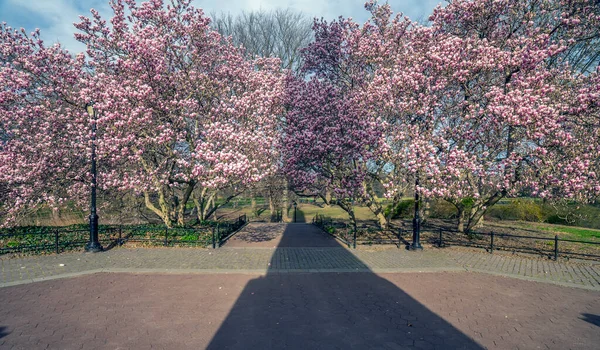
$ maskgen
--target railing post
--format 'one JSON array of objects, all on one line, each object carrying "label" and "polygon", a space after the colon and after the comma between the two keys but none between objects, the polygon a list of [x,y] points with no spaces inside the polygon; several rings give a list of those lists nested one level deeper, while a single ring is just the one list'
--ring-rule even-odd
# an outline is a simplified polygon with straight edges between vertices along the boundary
[{"label": "railing post", "polygon": [[212,245],[213,249],[216,249],[215,231],[215,226],[213,226],[212,229]]},{"label": "railing post", "polygon": [[55,231],[55,246],[56,254],[59,254],[59,231],[57,228]]},{"label": "railing post", "polygon": [[165,228],[165,229],[165,230],[164,246],[167,246],[168,229],[168,227]]},{"label": "railing post", "polygon": [[491,232],[491,237],[490,250],[490,254],[493,254],[494,246],[494,234],[495,233]]},{"label": "railing post", "polygon": [[440,247],[440,249],[443,245],[443,232],[441,227],[439,230],[439,234],[438,247]]},{"label": "railing post", "polygon": [[221,240],[220,235],[219,228],[219,224],[217,221],[216,230],[216,247],[219,247],[220,245],[220,238]]},{"label": "railing post", "polygon": [[402,232],[402,227],[399,227],[398,233],[397,236],[399,241],[397,247],[399,249],[401,248],[402,242],[402,236],[403,230]]},{"label": "railing post", "polygon": [[559,250],[558,244],[559,240],[558,239],[558,235],[555,235],[554,242],[555,243],[554,248],[554,260],[556,261],[558,260]]}]

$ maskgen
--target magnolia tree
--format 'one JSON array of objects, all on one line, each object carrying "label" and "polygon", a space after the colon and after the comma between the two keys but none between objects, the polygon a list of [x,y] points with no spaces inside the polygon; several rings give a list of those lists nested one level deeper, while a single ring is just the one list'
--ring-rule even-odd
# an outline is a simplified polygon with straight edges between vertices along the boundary
[{"label": "magnolia tree", "polygon": [[370,78],[370,63],[361,59],[358,49],[362,36],[360,26],[348,19],[341,19],[333,22],[315,21],[314,27],[315,41],[302,51],[303,63],[299,76],[290,80],[288,92],[288,107],[285,143],[286,169],[296,191],[302,191],[306,194],[320,196],[328,205],[333,194],[337,204],[349,214],[351,221],[355,224],[353,205],[355,201],[370,207],[380,220],[380,225],[385,226],[387,222],[380,204],[375,197],[373,185],[379,178],[382,167],[379,156],[382,144],[380,126],[376,118],[371,118],[365,111],[361,93]]},{"label": "magnolia tree", "polygon": [[356,221],[353,207],[354,201],[362,198],[363,188],[367,175],[362,164],[372,158],[377,140],[372,125],[358,116],[351,100],[346,100],[344,94],[337,87],[315,78],[308,81],[297,79],[291,80],[288,92],[289,96],[286,131],[284,140],[285,168],[295,190],[304,194],[319,196],[327,202],[326,194],[331,193],[336,199],[336,203],[349,214],[353,227],[356,228]]},{"label": "magnolia tree", "polygon": [[138,6],[134,0],[119,0],[110,2],[114,13],[110,25],[93,9],[91,18],[81,17],[76,38],[87,46],[88,62],[94,73],[94,84],[84,92],[94,101],[99,112],[99,160],[111,169],[100,178],[100,186],[143,192],[146,206],[169,226],[174,222],[183,225],[185,210],[190,197],[196,203],[199,219],[205,219],[218,207],[214,198],[217,192],[226,189],[230,194],[226,202],[274,171],[277,152],[276,120],[283,91],[283,82],[278,59],[245,60],[242,51],[209,27],[210,20],[201,11],[191,6],[189,0],[174,1],[166,5],[160,0],[145,2]]},{"label": "magnolia tree", "polygon": [[33,208],[43,203],[56,207],[69,198],[79,198],[90,178],[83,169],[90,152],[90,135],[89,118],[84,111],[80,96],[80,87],[86,76],[83,70],[84,59],[81,55],[74,58],[57,44],[49,47],[45,46],[38,31],[27,35],[24,30],[16,31],[4,23],[0,27],[0,80],[2,84],[0,91],[0,185],[3,189],[2,207],[5,226],[13,224],[19,212],[26,208]]},{"label": "magnolia tree", "polygon": [[[589,166],[598,156],[597,142],[591,143],[589,131],[575,128],[581,118],[585,118],[594,102],[581,106],[582,97],[575,88],[586,80],[571,70],[563,54],[579,40],[598,35],[600,13],[592,1],[456,1],[443,8],[437,8],[431,18],[436,37],[435,43],[451,42],[451,45],[433,45],[429,51],[439,64],[431,72],[444,76],[448,80],[438,113],[432,116],[436,121],[436,133],[445,141],[437,147],[439,175],[433,178],[442,187],[431,181],[429,191],[445,198],[457,206],[459,213],[459,230],[469,231],[479,223],[487,209],[507,195],[527,194],[544,198],[558,197],[585,199],[598,194],[598,178]],[[545,22],[536,18],[536,13],[544,13]]]},{"label": "magnolia tree", "polygon": [[[583,1],[571,8],[571,2],[549,1],[454,1],[444,8],[438,8],[431,17],[432,27],[415,26],[398,17],[391,20],[389,7],[370,4],[378,29],[366,46],[371,48],[366,54],[379,62],[364,100],[372,106],[372,113],[385,119],[388,149],[399,162],[393,167],[403,166],[422,181],[416,190],[427,196],[445,198],[457,207],[459,219],[458,229],[469,231],[480,222],[487,209],[507,195],[528,194],[545,198],[553,197],[585,199],[598,194],[598,179],[590,165],[597,157],[597,136],[584,128],[578,127],[594,108],[589,92],[578,92],[594,78],[584,78],[569,68],[567,50],[579,40],[587,40],[598,35],[598,15],[591,3]],[[395,190],[397,182],[391,177],[387,188]],[[543,13],[543,20],[535,19],[536,11]]]},{"label": "magnolia tree", "polygon": [[[598,195],[597,160],[598,149],[597,124],[598,94],[596,73],[582,75],[568,61],[574,57],[580,62],[583,52],[572,49],[582,42],[598,38],[598,10],[592,1],[465,1],[459,0],[437,9],[432,16],[430,27],[420,26],[400,16],[393,16],[389,6],[378,6],[373,0],[365,5],[373,16],[362,28],[346,19],[327,25],[316,23],[316,42],[308,47],[305,62],[319,80],[340,88],[342,101],[351,101],[354,117],[367,125],[375,124],[377,151],[369,147],[371,158],[358,157],[357,165],[362,164],[364,173],[384,183],[389,197],[398,198],[406,191],[408,183],[421,179],[415,190],[428,197],[444,198],[455,205],[459,213],[459,230],[472,230],[481,220],[487,209],[505,196],[524,194],[546,198],[572,198],[587,200]],[[315,121],[326,111],[326,104],[311,113]],[[328,139],[328,134],[318,128],[315,139]],[[360,196],[365,203],[369,197],[364,191]],[[335,184],[342,189],[348,187],[344,184]],[[594,62],[593,54],[586,62]],[[340,125],[347,122],[339,117]]]}]

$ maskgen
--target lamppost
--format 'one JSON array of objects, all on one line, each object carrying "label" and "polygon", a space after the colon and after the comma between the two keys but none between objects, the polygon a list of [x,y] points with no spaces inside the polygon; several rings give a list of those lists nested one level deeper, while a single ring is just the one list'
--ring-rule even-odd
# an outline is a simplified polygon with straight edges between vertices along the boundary
[{"label": "lamppost", "polygon": [[88,114],[92,119],[92,143],[91,168],[92,178],[91,191],[90,214],[89,218],[90,228],[90,238],[85,247],[85,252],[99,252],[103,250],[103,248],[99,242],[98,235],[98,216],[96,210],[96,193],[97,181],[96,158],[95,150],[96,132],[96,114],[93,106],[94,102],[90,101],[85,107]]},{"label": "lamppost", "polygon": [[292,222],[296,223],[297,222],[296,220],[297,216],[296,218],[297,206],[297,204],[294,200],[293,204],[294,208],[294,221]]},{"label": "lamppost", "polygon": [[420,243],[420,227],[421,221],[419,207],[419,201],[420,201],[418,189],[419,183],[419,177],[417,173],[415,180],[415,211],[413,221],[413,240],[410,246],[409,250],[421,250],[423,249]]}]

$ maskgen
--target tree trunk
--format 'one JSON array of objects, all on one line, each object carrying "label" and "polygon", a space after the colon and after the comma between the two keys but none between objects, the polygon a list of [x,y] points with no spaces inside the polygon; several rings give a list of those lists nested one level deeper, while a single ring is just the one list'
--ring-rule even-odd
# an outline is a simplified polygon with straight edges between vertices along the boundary
[{"label": "tree trunk", "polygon": [[327,208],[331,207],[331,202],[332,198],[331,191],[328,189],[325,194],[325,207]]},{"label": "tree trunk", "polygon": [[194,193],[193,197],[193,201],[196,208],[196,213],[198,222],[200,223],[205,220],[204,219],[204,213],[205,197],[207,189],[208,188],[203,188],[200,194],[200,198],[198,198]]},{"label": "tree trunk", "polygon": [[167,227],[171,228],[173,225],[173,220],[171,214],[170,216],[171,210],[169,209],[171,209],[165,198],[164,189],[159,190],[159,205],[160,209],[163,214],[163,220],[167,226]]},{"label": "tree trunk", "polygon": [[373,213],[377,217],[379,225],[383,229],[387,229],[388,225],[388,221],[386,217],[383,212],[383,208],[379,202],[377,202],[375,194],[369,183],[363,182],[363,189],[364,193],[363,196],[365,197],[367,206]]},{"label": "tree trunk", "polygon": [[465,232],[464,224],[465,222],[465,210],[464,206],[460,205],[456,205],[458,213],[458,223],[457,228],[458,232],[463,233]]},{"label": "tree trunk", "polygon": [[357,224],[355,215],[352,204],[347,200],[339,200],[335,203],[341,208],[350,216],[350,220],[352,228],[356,232],[357,228]]},{"label": "tree trunk", "polygon": [[474,229],[477,227],[480,227],[483,223],[483,217],[486,212],[487,212],[487,207],[485,210],[480,208],[478,209],[473,211],[470,216],[468,222],[466,229],[466,232],[469,233]]},{"label": "tree trunk", "polygon": [[500,200],[506,196],[506,191],[500,191],[491,196],[488,200],[480,205],[472,206],[477,209],[473,211],[469,218],[468,223],[466,228],[466,232],[469,233],[478,225],[482,224],[484,215],[490,207],[494,205]]},{"label": "tree trunk", "polygon": [[426,197],[423,201],[423,211],[421,216],[422,218],[421,224],[425,224],[430,216],[431,200],[432,199],[427,198]]},{"label": "tree trunk", "polygon": [[185,210],[190,197],[194,189],[195,185],[195,183],[189,183],[188,186],[183,193],[182,199],[181,200],[177,209],[177,222],[178,226],[185,226]]},{"label": "tree trunk", "polygon": [[252,214],[256,217],[258,217],[257,204],[255,194],[253,190],[251,193],[251,210]]},{"label": "tree trunk", "polygon": [[286,177],[284,177],[283,191],[282,196],[282,221],[286,222],[290,222],[288,210],[289,212],[289,190],[288,185],[289,187],[288,181]]},{"label": "tree trunk", "polygon": [[276,211],[272,195],[269,195],[269,209],[270,211],[271,221],[274,221],[276,216]]},{"label": "tree trunk", "polygon": [[150,199],[150,195],[148,191],[144,191],[145,206],[159,217],[162,218],[161,219],[168,228],[172,227],[172,221],[169,215],[169,211],[164,200],[164,194],[159,190],[159,205],[160,209],[155,206]]},{"label": "tree trunk", "polygon": [[206,202],[202,212],[202,220],[208,220],[210,216],[214,213],[216,209],[214,205],[214,201],[215,193],[212,193]]}]

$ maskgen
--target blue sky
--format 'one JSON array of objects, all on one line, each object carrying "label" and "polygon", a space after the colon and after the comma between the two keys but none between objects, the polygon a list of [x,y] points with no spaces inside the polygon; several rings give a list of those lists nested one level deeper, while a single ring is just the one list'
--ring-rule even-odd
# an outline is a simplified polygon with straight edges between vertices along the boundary
[{"label": "blue sky", "polygon": [[[73,39],[74,29],[72,23],[78,21],[78,14],[89,15],[90,8],[94,8],[109,20],[111,13],[107,0],[0,0],[0,22],[6,22],[14,28],[23,27],[29,32],[37,28],[41,29],[43,39],[49,44],[58,41],[72,52],[78,52],[83,50],[83,46]],[[339,16],[350,17],[361,23],[367,20],[369,15],[363,8],[365,0],[221,0],[217,1],[201,0],[194,0],[194,6],[203,8],[207,14],[224,11],[235,14],[245,10],[271,9],[288,7],[304,12],[311,17],[323,17],[327,19],[332,19]],[[444,0],[388,0],[395,12],[402,12],[414,20],[426,19],[436,5]]]}]

